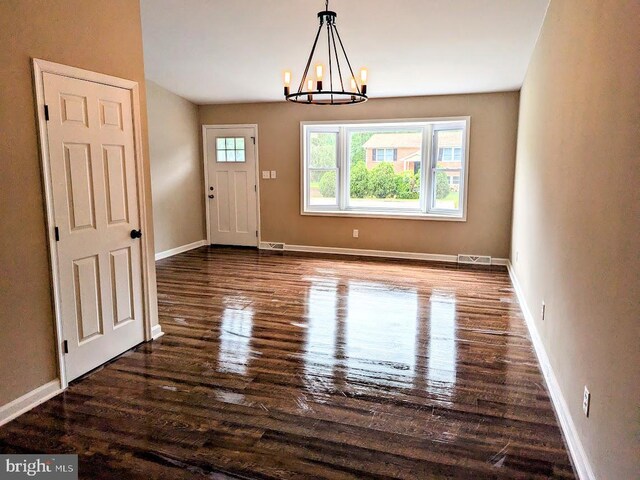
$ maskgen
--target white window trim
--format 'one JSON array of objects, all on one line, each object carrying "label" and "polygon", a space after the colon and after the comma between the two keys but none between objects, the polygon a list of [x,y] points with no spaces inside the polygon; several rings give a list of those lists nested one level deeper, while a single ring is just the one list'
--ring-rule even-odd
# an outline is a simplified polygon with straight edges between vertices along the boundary
[{"label": "white window trim", "polygon": [[[407,219],[463,222],[467,222],[468,192],[468,180],[471,116],[457,116],[455,117],[441,117],[398,119],[383,119],[352,121],[306,121],[300,122],[300,214],[304,216],[317,216],[369,218]],[[460,211],[434,210],[428,209],[426,204],[431,204],[431,190],[433,186],[431,181],[427,182],[427,175],[431,175],[435,159],[432,149],[432,130],[423,136],[423,152],[426,152],[426,160],[420,170],[422,184],[426,185],[425,194],[421,199],[420,211],[412,210],[404,212],[398,210],[388,211],[345,209],[340,209],[340,205],[346,205],[346,197],[348,190],[348,183],[350,165],[346,164],[347,172],[338,166],[337,171],[338,190],[337,207],[331,206],[327,208],[316,207],[312,209],[306,209],[309,196],[307,178],[308,170],[305,163],[306,151],[308,147],[308,132],[305,132],[305,127],[326,127],[328,131],[336,131],[335,126],[358,126],[362,128],[373,127],[383,124],[390,124],[401,123],[405,126],[424,126],[424,124],[435,122],[465,122],[465,144],[463,148],[463,165],[460,170],[462,191],[459,203],[462,207]],[[343,138],[338,147],[338,163],[342,162],[340,152],[347,152],[348,140],[346,135],[338,136]]]}]

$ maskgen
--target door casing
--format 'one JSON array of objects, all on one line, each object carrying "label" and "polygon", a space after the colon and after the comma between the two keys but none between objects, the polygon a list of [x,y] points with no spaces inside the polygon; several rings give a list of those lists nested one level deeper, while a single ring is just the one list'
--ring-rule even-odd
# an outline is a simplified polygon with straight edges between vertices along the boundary
[{"label": "door casing", "polygon": [[259,153],[258,124],[226,124],[224,125],[202,125],[203,154],[204,184],[203,196],[205,203],[205,212],[207,244],[211,246],[212,238],[210,228],[210,206],[207,197],[209,181],[208,165],[207,136],[208,130],[232,129],[245,128],[249,128],[253,129],[253,135],[255,138],[255,143],[254,147],[255,151],[256,197],[256,208],[258,237],[257,242],[258,249],[260,248],[261,240],[261,225],[260,202],[260,182],[261,178],[259,174]]},{"label": "door casing", "polygon": [[[151,232],[151,226],[147,216],[142,139],[141,114],[139,96],[139,86],[137,82],[81,69],[65,65],[34,58],[32,61],[38,126],[39,148],[41,160],[42,178],[45,200],[45,211],[53,303],[58,374],[61,388],[66,388],[68,384],[65,365],[63,343],[65,339],[61,314],[60,284],[54,213],[53,194],[48,146],[47,121],[45,117],[45,103],[43,73],[49,73],[121,88],[130,91],[132,107],[136,174],[136,184],[138,191],[138,208],[140,219],[140,225],[144,232]],[[163,335],[159,325],[151,326],[155,311],[152,307],[157,297],[157,291],[151,291],[150,280],[154,275],[155,264],[150,259],[149,255],[153,253],[153,246],[149,235],[144,235],[141,241],[143,318],[145,342]]]}]

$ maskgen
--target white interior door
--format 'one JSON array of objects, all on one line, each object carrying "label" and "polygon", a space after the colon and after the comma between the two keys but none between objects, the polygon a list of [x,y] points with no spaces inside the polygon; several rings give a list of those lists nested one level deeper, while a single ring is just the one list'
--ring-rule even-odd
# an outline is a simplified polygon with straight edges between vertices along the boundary
[{"label": "white interior door", "polygon": [[132,110],[130,90],[43,72],[44,96],[48,111],[47,132],[54,215],[58,239],[57,248],[59,274],[60,308],[64,338],[68,352],[64,355],[67,379],[71,380],[102,364],[144,340],[141,250],[141,240],[135,237],[140,231]]},{"label": "white interior door", "polygon": [[206,137],[208,182],[206,186],[207,200],[209,204],[209,237],[212,244],[247,246],[258,246],[256,157],[255,132],[251,126],[245,128],[206,128]]}]

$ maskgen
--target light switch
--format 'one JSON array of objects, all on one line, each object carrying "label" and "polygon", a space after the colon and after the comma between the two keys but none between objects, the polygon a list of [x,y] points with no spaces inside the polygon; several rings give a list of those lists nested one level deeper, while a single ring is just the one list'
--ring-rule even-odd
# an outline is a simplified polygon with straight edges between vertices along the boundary
[{"label": "light switch", "polygon": [[268,171],[262,171],[262,178],[265,179],[269,179],[270,177],[270,172]]},{"label": "light switch", "polygon": [[271,179],[276,179],[276,170],[272,170],[271,173]]}]

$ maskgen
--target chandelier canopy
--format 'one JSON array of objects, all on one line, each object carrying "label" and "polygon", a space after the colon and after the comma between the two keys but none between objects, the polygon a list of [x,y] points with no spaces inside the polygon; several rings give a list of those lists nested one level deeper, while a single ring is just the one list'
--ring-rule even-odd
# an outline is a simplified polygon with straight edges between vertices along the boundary
[{"label": "chandelier canopy", "polygon": [[[336,13],[328,9],[329,0],[326,0],[325,9],[317,14],[320,24],[297,91],[292,93],[290,88],[292,77],[290,71],[284,71],[284,93],[286,100],[297,103],[317,105],[341,105],[361,103],[367,101],[367,72],[366,68],[361,68],[359,83],[355,76],[352,67],[336,25]],[[315,82],[310,76],[314,72],[310,72],[311,64],[323,30],[326,25],[326,29],[328,56],[328,85],[323,84],[325,73],[324,65],[320,63],[315,66]],[[346,62],[348,69],[345,74],[350,75],[345,80],[340,59],[341,55]],[[348,91],[345,87],[345,83],[350,86]],[[325,91],[324,86],[329,86]]]}]

